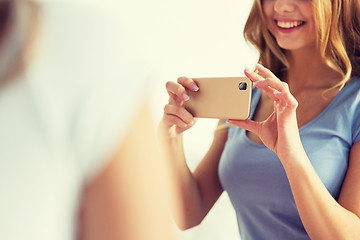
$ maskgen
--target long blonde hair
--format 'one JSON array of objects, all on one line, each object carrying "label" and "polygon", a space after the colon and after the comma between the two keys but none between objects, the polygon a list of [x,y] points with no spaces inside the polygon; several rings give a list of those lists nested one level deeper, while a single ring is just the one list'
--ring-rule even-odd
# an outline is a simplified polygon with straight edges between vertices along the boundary
[{"label": "long blonde hair", "polygon": [[[331,68],[342,75],[342,80],[332,88],[342,87],[355,76],[360,76],[360,0],[312,0],[313,4],[313,10],[317,33],[317,43],[320,54],[326,64]],[[263,13],[261,0],[255,0],[244,29],[244,35],[245,39],[256,47],[260,54],[258,62],[267,67],[279,77],[284,76],[288,67],[288,63],[283,50],[278,45],[275,39],[266,27],[266,21]]]},{"label": "long blonde hair", "polygon": [[29,0],[0,0],[0,7],[2,16],[2,28],[0,32],[0,87],[8,83],[24,70],[28,63],[30,58],[32,46],[35,38],[39,9],[35,3]]}]

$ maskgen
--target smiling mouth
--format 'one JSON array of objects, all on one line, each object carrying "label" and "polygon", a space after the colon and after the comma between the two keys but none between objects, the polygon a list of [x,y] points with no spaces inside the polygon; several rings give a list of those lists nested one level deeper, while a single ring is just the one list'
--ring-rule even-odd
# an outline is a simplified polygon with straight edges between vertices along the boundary
[{"label": "smiling mouth", "polygon": [[284,29],[290,29],[298,27],[303,25],[306,23],[303,21],[283,21],[277,20],[275,21],[277,26]]}]

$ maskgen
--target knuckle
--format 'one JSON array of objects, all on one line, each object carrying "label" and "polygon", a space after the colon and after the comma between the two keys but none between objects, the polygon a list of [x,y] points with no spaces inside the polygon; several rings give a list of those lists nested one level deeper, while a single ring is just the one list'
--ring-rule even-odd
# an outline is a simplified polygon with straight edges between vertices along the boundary
[{"label": "knuckle", "polygon": [[177,81],[179,83],[185,82],[188,78],[184,76],[182,76],[178,78]]},{"label": "knuckle", "polygon": [[288,92],[286,93],[288,100],[289,98],[288,103],[289,101],[289,106],[295,109],[298,107],[298,102],[290,92]]},{"label": "knuckle", "polygon": [[182,77],[178,78],[178,83],[182,85],[183,86],[189,87],[193,82],[194,81],[190,78],[186,77]]},{"label": "knuckle", "polygon": [[190,78],[185,78],[184,80],[184,84],[185,82],[188,86],[189,85],[194,81]]},{"label": "knuckle", "polygon": [[172,115],[167,115],[165,116],[167,121],[169,124],[169,125],[173,125],[175,120],[175,117]]},{"label": "knuckle", "polygon": [[285,82],[281,82],[281,86],[286,90],[289,90],[288,84]]},{"label": "knuckle", "polygon": [[293,107],[296,108],[298,107],[298,101],[295,99],[294,98],[292,105],[293,103]]},{"label": "knuckle", "polygon": [[175,91],[176,95],[180,97],[181,96],[185,93],[186,93],[185,88],[181,86],[182,87],[179,86]]},{"label": "knuckle", "polygon": [[169,123],[173,125],[177,125],[177,118],[173,116],[169,116]]},{"label": "knuckle", "polygon": [[182,123],[181,119],[177,118],[179,117],[173,116],[172,115],[171,121],[172,125],[176,125],[176,126],[181,128],[184,127],[184,123]]},{"label": "knuckle", "polygon": [[173,118],[169,115],[164,115],[164,120],[167,126],[169,126],[173,125],[173,124],[171,119]]},{"label": "knuckle", "polygon": [[268,77],[264,79],[264,81],[267,85],[268,84],[272,81],[272,79]]},{"label": "knuckle", "polygon": [[175,112],[176,115],[179,116],[182,114],[182,108],[178,107],[176,107],[174,112]]},{"label": "knuckle", "polygon": [[163,109],[165,113],[168,113],[169,112],[170,104],[166,104]]}]

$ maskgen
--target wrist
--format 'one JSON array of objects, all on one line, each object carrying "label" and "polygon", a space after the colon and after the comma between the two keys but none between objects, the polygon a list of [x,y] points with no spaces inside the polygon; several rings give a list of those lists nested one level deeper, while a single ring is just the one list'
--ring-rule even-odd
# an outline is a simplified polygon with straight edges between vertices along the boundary
[{"label": "wrist", "polygon": [[176,125],[170,126],[169,127],[163,119],[159,124],[157,130],[159,138],[163,144],[167,145],[171,145],[178,142],[182,142],[182,133],[178,133],[176,127]]},{"label": "wrist", "polygon": [[310,162],[306,153],[302,146],[301,148],[294,150],[296,149],[289,151],[286,155],[280,156],[279,157],[280,161],[281,161],[284,168],[286,172],[291,171],[296,171],[299,169],[306,167]]}]

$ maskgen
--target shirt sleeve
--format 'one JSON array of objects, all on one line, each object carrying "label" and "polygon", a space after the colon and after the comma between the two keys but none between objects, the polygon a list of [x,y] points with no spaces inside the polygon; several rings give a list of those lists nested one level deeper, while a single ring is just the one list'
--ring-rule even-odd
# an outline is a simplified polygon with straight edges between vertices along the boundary
[{"label": "shirt sleeve", "polygon": [[103,85],[92,89],[81,110],[78,116],[77,133],[76,137],[77,141],[77,151],[84,173],[86,179],[91,179],[97,174],[110,159],[121,143],[124,136],[127,132],[136,113],[138,112],[140,103],[146,98],[141,90],[140,84],[146,77],[135,74],[134,75],[124,76],[124,78],[132,82],[125,85],[119,84],[125,81],[119,81],[110,85]]},{"label": "shirt sleeve", "polygon": [[358,143],[356,142],[360,141],[360,94],[358,94],[357,98],[357,102],[356,106],[354,110],[355,112],[354,117],[353,130],[352,128],[353,136],[353,144]]},{"label": "shirt sleeve", "polygon": [[[92,179],[101,169],[115,152],[130,125],[133,118],[138,109],[140,101],[144,101],[144,90],[149,83],[147,82],[149,73],[144,66],[139,53],[130,36],[122,27],[122,23],[116,18],[92,11],[81,15],[81,20],[73,20],[71,28],[65,30],[74,32],[81,31],[81,34],[77,34],[72,46],[74,57],[78,59],[79,64],[76,70],[79,79],[74,79],[73,87],[76,87],[79,94],[77,102],[79,103],[74,118],[73,134],[74,152],[80,164],[85,179]],[[74,15],[67,13],[68,18]]]}]

